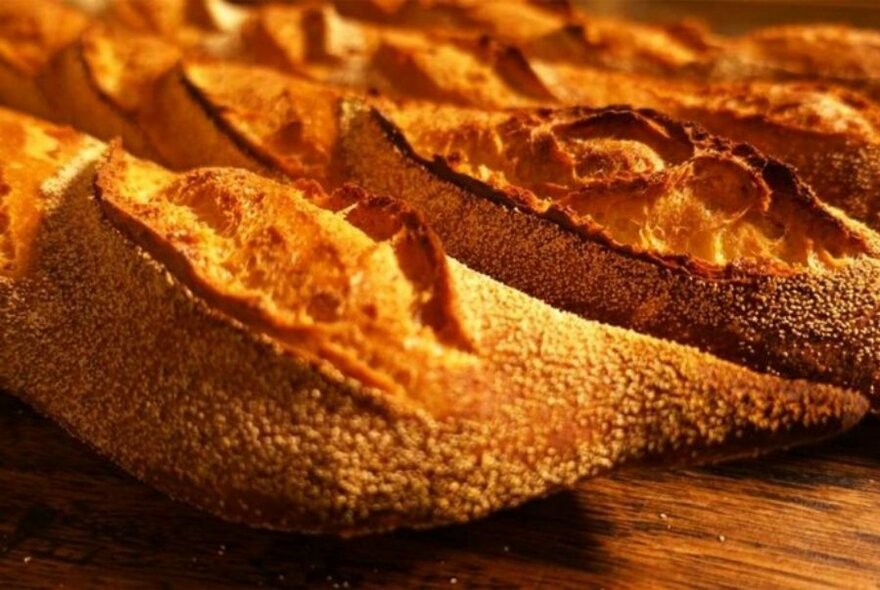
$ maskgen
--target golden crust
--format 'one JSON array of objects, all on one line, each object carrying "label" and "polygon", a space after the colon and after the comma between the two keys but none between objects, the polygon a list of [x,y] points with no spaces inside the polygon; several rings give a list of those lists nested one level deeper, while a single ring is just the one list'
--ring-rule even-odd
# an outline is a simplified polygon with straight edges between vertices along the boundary
[{"label": "golden crust", "polygon": [[113,0],[100,19],[113,27],[118,27],[144,34],[156,35],[174,41],[184,47],[197,47],[203,44],[208,36],[237,30],[242,25],[243,9],[223,0]]},{"label": "golden crust", "polygon": [[0,135],[6,145],[15,146],[29,155],[17,166],[4,161],[0,168],[0,277],[15,278],[25,274],[30,266],[34,255],[32,246],[44,212],[45,203],[42,199],[34,198],[45,179],[55,174],[58,162],[71,158],[85,143],[82,136],[72,130],[34,122],[25,126],[13,117],[6,116],[0,119]]},{"label": "golden crust", "polygon": [[380,25],[444,32],[457,32],[466,31],[499,35],[518,40],[530,39],[553,30],[562,25],[570,14],[569,8],[550,1],[531,2],[518,0],[499,2],[488,2],[477,0],[406,0],[389,2],[381,0],[337,0],[333,3],[338,12],[347,17]]},{"label": "golden crust", "polygon": [[466,106],[480,106],[493,109],[511,106],[525,106],[538,104],[534,98],[522,92],[509,80],[505,80],[496,69],[496,64],[480,55],[479,48],[443,40],[404,35],[386,35],[371,56],[366,77],[370,86],[384,95],[396,98],[406,98]]},{"label": "golden crust", "polygon": [[551,62],[576,63],[607,70],[631,73],[651,74],[665,77],[686,75],[703,71],[714,56],[723,50],[719,46],[719,41],[698,25],[687,23],[669,26],[661,26],[581,15],[568,23],[543,35],[521,40],[518,44],[527,53],[535,58]]},{"label": "golden crust", "polygon": [[408,105],[390,114],[415,152],[453,176],[476,178],[497,190],[511,204],[552,219],[616,246],[707,274],[727,274],[751,268],[783,274],[797,270],[819,270],[843,266],[847,258],[868,252],[867,244],[824,210],[809,190],[764,173],[769,164],[748,147],[729,145],[693,127],[682,126],[651,112],[616,108],[600,110],[577,109],[494,113]]},{"label": "golden crust", "polygon": [[[403,400],[417,397],[437,413],[456,402],[445,397],[458,388],[457,381],[479,386],[471,342],[461,323],[442,248],[415,213],[401,210],[350,187],[326,196],[317,184],[291,188],[233,169],[201,169],[177,176],[154,165],[143,164],[121,154],[117,147],[100,173],[97,184],[108,215],[114,224],[178,276],[192,292],[226,314],[263,332],[280,346],[312,361],[329,360],[342,374]],[[318,203],[339,206],[338,214],[322,209]]]},{"label": "golden crust", "polygon": [[667,109],[676,116],[699,121],[713,132],[751,143],[766,153],[792,164],[822,199],[876,229],[880,229],[880,200],[877,195],[880,187],[880,108],[855,93],[834,87],[804,83],[772,84],[753,82],[740,84],[730,84],[717,88],[703,104],[680,98],[676,99],[677,108]]},{"label": "golden crust", "polygon": [[57,0],[47,0],[36,3],[26,0],[5,0],[0,6],[0,61],[21,74],[33,76],[43,67],[51,56],[68,43],[73,42],[87,23],[87,17],[80,12]]},{"label": "golden crust", "polygon": [[[443,273],[459,297],[460,322],[473,339],[473,352],[464,352],[481,369],[481,387],[451,379],[447,391],[425,389],[426,398],[398,397],[364,383],[335,358],[312,358],[311,344],[292,346],[278,332],[282,309],[302,308],[296,295],[258,322],[237,305],[246,288],[263,305],[276,298],[288,279],[279,275],[242,286],[246,268],[234,263],[228,276],[215,265],[233,255],[272,256],[272,246],[246,237],[273,221],[246,218],[232,232],[215,205],[233,199],[231,209],[280,205],[286,194],[295,211],[326,230],[318,240],[327,244],[373,244],[372,251],[383,249],[386,224],[425,235],[418,221],[369,206],[354,226],[361,196],[323,195],[314,187],[286,188],[246,173],[215,169],[177,176],[125,156],[115,147],[99,166],[96,192],[94,163],[104,146],[92,142],[73,155],[54,151],[56,171],[38,187],[31,181],[10,187],[15,194],[46,203],[31,245],[38,254],[22,277],[0,276],[0,386],[15,392],[131,472],[166,492],[231,520],[275,528],[353,534],[404,526],[419,527],[471,519],[559,488],[618,464],[658,457],[670,462],[723,458],[827,435],[853,424],[866,409],[863,397],[826,386],[759,375],[685,347],[578,319],[540,303],[449,260]],[[0,134],[0,158],[4,167],[46,157],[20,141],[21,134]],[[0,110],[2,125],[43,128],[38,123]],[[306,282],[327,284],[326,268],[304,267]],[[212,243],[204,225],[222,229],[221,243]],[[438,361],[442,365],[454,360],[445,352]],[[308,192],[323,211],[302,198]],[[306,249],[317,242],[305,233]],[[289,213],[277,212],[280,227]],[[224,184],[236,181],[235,195]],[[452,405],[436,404],[438,395]]]},{"label": "golden crust", "polygon": [[243,25],[241,31],[242,43],[241,52],[247,61],[287,72],[293,72],[324,82],[336,82],[342,84],[363,85],[367,57],[374,52],[380,40],[380,30],[375,26],[354,21],[342,16],[330,5],[307,3],[300,6],[268,5],[252,12]]},{"label": "golden crust", "polygon": [[121,137],[131,149],[146,157],[156,158],[158,154],[138,122],[144,105],[153,102],[153,88],[164,73],[173,68],[180,58],[179,50],[154,37],[106,27],[99,24],[88,28],[78,40],[57,54],[40,76],[40,84],[57,118],[98,137],[104,138]]},{"label": "golden crust", "polygon": [[[289,78],[269,70],[231,64],[207,64],[188,62],[170,74],[161,86],[156,108],[147,116],[151,134],[165,147],[168,143],[169,133],[177,123],[172,113],[194,111],[199,119],[211,121],[213,126],[205,130],[207,144],[216,141],[218,128],[234,145],[228,148],[240,151],[248,158],[256,161],[245,166],[250,169],[269,168],[293,178],[309,177],[322,182],[333,180],[334,151],[338,141],[338,92],[306,81]],[[167,146],[169,163],[181,168],[212,164],[233,164],[217,157],[218,147],[191,143],[187,146]],[[261,89],[259,93],[249,92],[254,86]]]},{"label": "golden crust", "polygon": [[330,84],[369,90],[389,97],[419,99],[453,104],[497,108],[509,106],[524,106],[551,98],[544,88],[532,81],[524,80],[499,60],[490,39],[479,40],[444,31],[428,34],[406,28],[354,21],[342,16],[330,6],[307,5],[301,7],[269,6],[255,12],[243,29],[243,55],[249,61]]},{"label": "golden crust", "polygon": [[[750,216],[748,208],[736,212],[761,231],[770,245],[788,253],[774,260],[763,251],[753,260],[732,258],[720,266],[695,256],[692,243],[674,258],[621,243],[594,218],[586,225],[564,210],[556,211],[526,186],[503,180],[487,158],[468,174],[454,170],[466,158],[452,146],[464,128],[482,130],[484,144],[506,145],[497,136],[510,122],[476,122],[466,113],[460,115],[468,124],[445,134],[437,129],[452,117],[431,117],[435,136],[427,146],[433,151],[419,153],[406,138],[422,136],[433,128],[423,119],[409,119],[405,132],[374,110],[350,102],[344,142],[351,177],[373,191],[395,193],[423,211],[451,254],[474,268],[559,307],[593,318],[690,344],[755,368],[852,386],[873,397],[880,372],[880,359],[877,355],[878,329],[872,310],[880,304],[877,293],[880,270],[876,236],[821,205],[785,165],[764,159],[746,145],[704,144],[700,133],[647,112],[631,133],[622,125],[612,125],[615,138],[631,139],[658,122],[692,146],[684,161],[703,151],[715,160],[737,161],[736,170],[752,169],[754,176],[742,174],[738,183],[705,186],[709,191],[736,188],[741,197],[753,193],[759,217]],[[647,189],[653,177],[638,169],[646,164],[663,168],[677,154],[651,149],[646,160],[615,157],[614,149],[591,154],[582,146],[591,159],[628,178],[607,213],[612,215],[642,202],[653,207],[661,197]],[[612,109],[598,112],[577,111],[587,121],[574,126],[588,129],[599,119],[624,117],[637,121],[629,110]],[[544,163],[550,147],[526,153],[525,165]],[[643,235],[647,222],[625,216],[622,220],[635,224]],[[564,113],[545,115],[570,129]],[[710,221],[727,215],[709,203]],[[689,195],[684,204],[699,205],[699,190]],[[604,201],[607,184],[593,198]],[[837,253],[822,261],[825,247]],[[509,163],[509,155],[501,151],[497,160]],[[563,152],[560,158],[568,166],[571,154]],[[663,224],[660,213],[649,222]],[[684,227],[699,227],[692,218]],[[518,115],[498,115],[513,120]]]},{"label": "golden crust", "polygon": [[728,47],[711,66],[710,75],[723,80],[756,79],[786,80],[795,79],[815,81],[819,80],[853,88],[865,92],[875,98],[880,97],[880,32],[840,25],[788,25],[759,29],[731,42]]},{"label": "golden crust", "polygon": [[0,102],[5,105],[41,116],[50,116],[52,111],[35,81],[36,76],[56,52],[69,43],[73,42],[79,33],[87,24],[87,16],[57,0],[47,0],[39,2],[28,0],[6,0],[0,3]]},{"label": "golden crust", "polygon": [[852,91],[831,85],[807,82],[767,82],[715,83],[672,81],[655,77],[606,71],[578,63],[551,63],[530,55],[520,62],[521,68],[537,77],[554,98],[562,103],[595,106],[626,103],[659,110],[678,119],[697,121],[713,133],[750,143],[765,153],[792,164],[822,199],[875,228],[880,228],[880,200],[877,196],[880,185],[880,111],[875,103]]},{"label": "golden crust", "polygon": [[[274,14],[263,23],[276,32],[288,27],[282,43],[296,45],[297,29],[289,27],[297,14],[326,10],[358,25],[392,27],[436,35],[485,34],[520,45],[538,58],[587,65],[605,70],[701,80],[732,81],[755,80],[776,81],[797,80],[820,81],[848,86],[876,97],[878,92],[880,37],[876,32],[839,25],[789,25],[763,28],[734,39],[716,35],[694,20],[664,25],[656,25],[599,16],[574,9],[568,2],[524,2],[464,0],[310,0],[292,9],[268,5],[243,10],[222,0],[114,0],[108,13],[111,21],[136,29],[178,38],[186,46],[198,45],[206,30],[237,31],[247,21]],[[344,29],[358,38],[355,26]]]}]

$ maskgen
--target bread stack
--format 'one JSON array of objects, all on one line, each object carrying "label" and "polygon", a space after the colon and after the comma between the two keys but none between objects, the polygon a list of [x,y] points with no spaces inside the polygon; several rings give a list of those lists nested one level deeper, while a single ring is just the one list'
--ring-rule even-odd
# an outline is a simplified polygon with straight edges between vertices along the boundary
[{"label": "bread stack", "polygon": [[92,15],[59,1],[9,0],[0,9],[0,157],[0,387],[17,394],[138,477],[165,492],[230,520],[278,529],[351,534],[465,521],[573,485],[579,479],[628,463],[691,464],[754,454],[835,435],[880,404],[880,239],[874,231],[879,162],[872,33],[820,27],[757,32],[745,39],[722,39],[693,26],[659,27],[595,19],[560,3],[381,0],[234,5],[220,0],[115,0]]}]

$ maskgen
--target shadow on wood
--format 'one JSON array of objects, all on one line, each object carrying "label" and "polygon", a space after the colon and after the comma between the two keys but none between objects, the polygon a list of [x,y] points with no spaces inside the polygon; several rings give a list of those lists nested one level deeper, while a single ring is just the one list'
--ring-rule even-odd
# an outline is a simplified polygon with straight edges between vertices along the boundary
[{"label": "shadow on wood", "polygon": [[171,500],[134,480],[11,397],[0,394],[0,580],[12,580],[23,588],[57,585],[124,588],[161,587],[299,587],[305,585],[336,587],[424,586],[449,588],[451,584],[540,587],[656,584],[668,587],[712,587],[725,583],[781,584],[792,587],[867,587],[880,576],[880,426],[875,418],[836,441],[755,461],[743,461],[694,470],[634,470],[584,482],[575,491],[558,494],[471,524],[421,532],[405,531],[383,536],[346,540],[253,530],[221,521]]}]

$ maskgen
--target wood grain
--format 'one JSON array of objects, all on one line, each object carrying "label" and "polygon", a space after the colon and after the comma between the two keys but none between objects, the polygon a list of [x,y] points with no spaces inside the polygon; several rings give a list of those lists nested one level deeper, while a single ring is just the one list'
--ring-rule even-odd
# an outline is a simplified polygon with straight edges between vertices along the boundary
[{"label": "wood grain", "polygon": [[582,483],[576,491],[554,496],[473,524],[425,532],[402,532],[386,536],[344,540],[257,531],[225,523],[169,500],[121,472],[14,399],[0,393],[0,586],[7,588],[296,588],[453,587],[600,588],[660,587],[665,588],[880,588],[880,423],[874,419],[837,441],[756,461],[682,471],[633,471]]}]

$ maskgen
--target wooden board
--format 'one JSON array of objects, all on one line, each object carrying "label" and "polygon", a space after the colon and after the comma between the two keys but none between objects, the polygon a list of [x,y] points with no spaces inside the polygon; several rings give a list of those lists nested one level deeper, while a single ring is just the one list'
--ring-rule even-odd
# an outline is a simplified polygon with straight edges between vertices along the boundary
[{"label": "wooden board", "polygon": [[576,491],[555,495],[476,523],[425,532],[402,532],[385,536],[345,540],[259,531],[225,523],[169,500],[121,472],[14,399],[0,393],[0,588],[296,588],[455,587],[598,588],[662,587],[667,588],[880,588],[880,421],[874,419],[837,441],[760,460],[686,471],[634,471],[584,482]]}]

